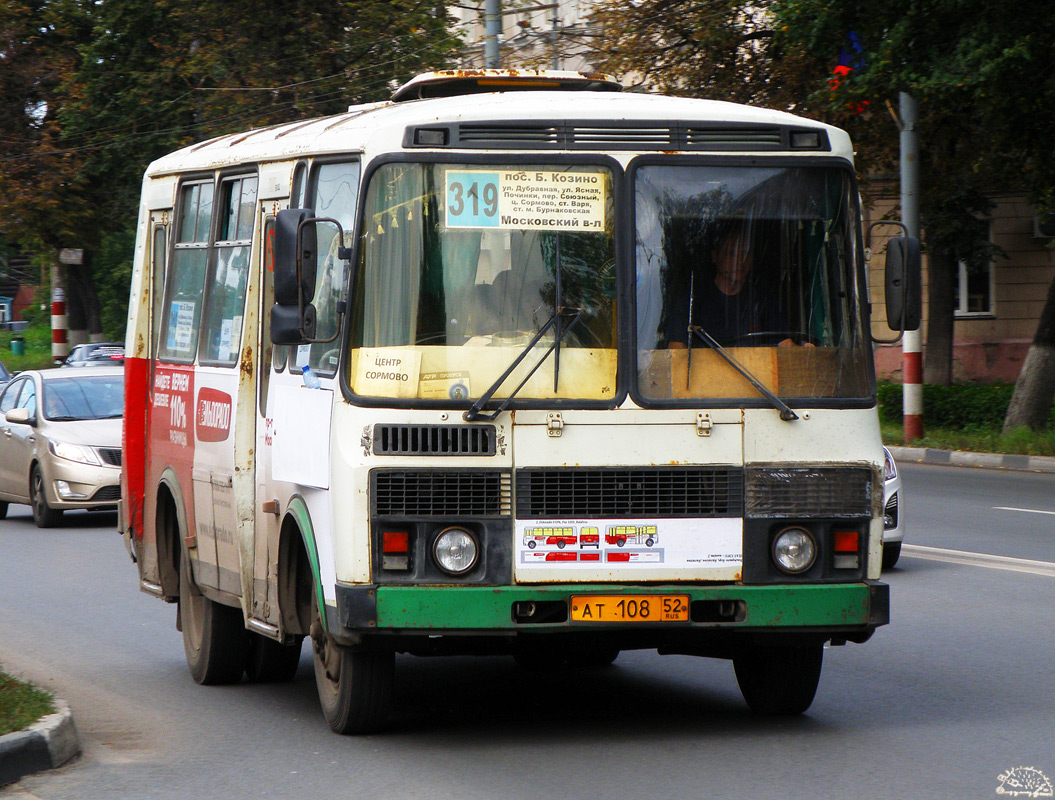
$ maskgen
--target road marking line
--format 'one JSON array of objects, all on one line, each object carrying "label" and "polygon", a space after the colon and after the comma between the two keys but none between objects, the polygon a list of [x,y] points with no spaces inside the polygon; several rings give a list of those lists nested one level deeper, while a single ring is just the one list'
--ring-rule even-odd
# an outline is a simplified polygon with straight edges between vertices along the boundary
[{"label": "road marking line", "polygon": [[902,549],[904,555],[917,558],[1020,572],[1055,577],[1055,563],[954,550],[905,544]]},{"label": "road marking line", "polygon": [[1010,507],[1001,507],[992,507],[996,510],[1000,510],[1017,511],[1040,514],[1051,515],[1055,516],[1055,511]]}]

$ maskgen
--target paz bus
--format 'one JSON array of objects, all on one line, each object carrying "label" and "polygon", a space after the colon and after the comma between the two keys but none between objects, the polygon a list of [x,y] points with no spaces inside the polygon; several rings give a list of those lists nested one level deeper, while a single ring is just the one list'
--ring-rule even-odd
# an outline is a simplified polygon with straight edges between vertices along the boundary
[{"label": "paz bus", "polygon": [[[605,75],[562,72],[447,72],[419,75],[383,102],[351,107],[345,114],[224,135],[152,162],[144,176],[126,346],[125,463],[120,521],[144,591],[175,604],[190,672],[198,684],[290,680],[309,639],[322,711],[333,731],[358,734],[384,726],[397,655],[495,654],[532,664],[605,665],[626,648],[731,659],[746,704],[763,714],[801,714],[814,700],[825,644],[861,643],[888,620],[888,587],[880,581],[883,479],[861,214],[849,138],[839,129],[780,112],[711,101],[627,93]],[[898,328],[918,326],[918,241],[899,235],[887,246],[888,318]],[[721,286],[719,238],[739,236],[737,292]],[[534,537],[539,528],[591,542],[587,551]],[[649,531],[652,542],[611,540],[617,530]]]}]

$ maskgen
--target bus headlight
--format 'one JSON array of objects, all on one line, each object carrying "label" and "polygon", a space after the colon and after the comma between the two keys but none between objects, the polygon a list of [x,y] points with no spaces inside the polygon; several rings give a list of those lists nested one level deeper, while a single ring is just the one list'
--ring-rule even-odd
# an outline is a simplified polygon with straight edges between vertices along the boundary
[{"label": "bus headlight", "polygon": [[459,527],[449,527],[441,532],[436,538],[432,548],[433,559],[441,570],[451,575],[462,575],[471,570],[477,563],[479,556],[479,544],[476,536],[469,530]]},{"label": "bus headlight", "polygon": [[817,557],[817,547],[816,542],[812,534],[804,528],[798,527],[789,527],[778,534],[773,541],[772,550],[772,558],[778,569],[789,574],[799,574],[808,570],[814,563]]}]

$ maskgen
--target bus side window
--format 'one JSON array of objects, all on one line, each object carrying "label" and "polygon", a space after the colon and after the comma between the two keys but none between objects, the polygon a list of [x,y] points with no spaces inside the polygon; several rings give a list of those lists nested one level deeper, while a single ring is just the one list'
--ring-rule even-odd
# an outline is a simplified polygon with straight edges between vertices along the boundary
[{"label": "bus side window", "polygon": [[233,365],[237,361],[240,344],[252,238],[257,206],[257,178],[248,176],[223,180],[221,184],[221,215],[210,280],[207,291],[205,316],[202,321],[203,338],[200,355],[203,362]]},{"label": "bus side window", "polygon": [[[360,162],[338,162],[318,164],[312,177],[308,207],[314,211],[315,216],[337,219],[344,232],[345,245],[350,245],[356,214],[360,177]],[[331,224],[319,224],[318,229],[318,250],[319,258],[314,299],[317,316],[316,337],[326,338],[336,335],[339,323],[337,305],[344,295],[347,284],[348,263],[337,258],[338,239],[336,227]],[[331,375],[337,370],[339,341],[310,345],[308,364],[318,372]]]},{"label": "bus side window", "polygon": [[213,205],[214,187],[211,179],[182,185],[178,211],[177,236],[172,255],[172,266],[168,273],[169,280],[160,314],[159,356],[165,360],[192,361],[196,350],[203,290],[207,264]]}]

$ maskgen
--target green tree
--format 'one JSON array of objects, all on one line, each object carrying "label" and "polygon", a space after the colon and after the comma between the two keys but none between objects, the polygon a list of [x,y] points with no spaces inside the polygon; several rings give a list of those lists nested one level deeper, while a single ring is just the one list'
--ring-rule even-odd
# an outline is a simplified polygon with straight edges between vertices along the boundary
[{"label": "green tree", "polygon": [[[612,0],[602,3],[595,19],[603,31],[593,48],[597,68],[631,74],[644,85],[678,93],[761,104],[801,113],[848,128],[858,146],[861,173],[890,169],[897,156],[896,128],[887,122],[885,105],[895,108],[898,92],[908,92],[919,100],[922,180],[921,216],[930,265],[927,380],[944,383],[951,379],[953,289],[958,261],[977,262],[992,252],[978,223],[990,212],[986,194],[992,190],[1028,186],[1040,206],[1055,207],[1055,47],[1055,17],[1042,3],[1023,6],[985,0],[901,0],[880,4],[847,3],[842,0],[765,0],[758,2],[687,0]],[[839,81],[831,78],[841,50],[854,68]]]},{"label": "green tree", "polygon": [[343,0],[322,5],[275,0],[0,0],[0,211],[0,229],[35,248],[84,247],[90,267],[69,276],[71,298],[94,294],[94,269],[104,269],[102,309],[96,303],[88,317],[94,333],[114,319],[112,292],[127,295],[127,266],[133,254],[114,252],[115,244],[131,242],[143,171],[151,160],[181,146],[233,131],[345,111],[349,104],[384,99],[395,86],[426,69],[444,67],[459,43],[450,33],[442,3],[431,0]]}]

